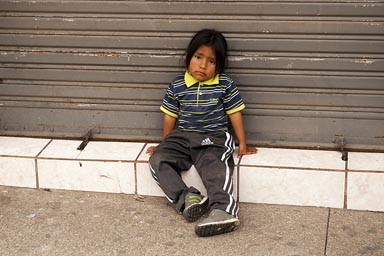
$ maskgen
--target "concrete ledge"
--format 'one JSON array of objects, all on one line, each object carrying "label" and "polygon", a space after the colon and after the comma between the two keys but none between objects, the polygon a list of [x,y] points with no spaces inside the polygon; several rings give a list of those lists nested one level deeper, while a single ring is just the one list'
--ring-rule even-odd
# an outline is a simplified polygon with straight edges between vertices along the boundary
[{"label": "concrete ledge", "polygon": [[[350,153],[348,162],[341,160],[341,153],[332,151],[265,148],[258,148],[258,154],[244,156],[237,160],[236,171],[234,177],[234,191],[240,202],[278,204],[340,208],[345,208],[361,210],[384,211],[384,154],[378,153]],[[10,137],[0,137],[0,185],[21,187],[62,189],[161,196],[165,196],[152,178],[147,163],[149,156],[145,153],[146,148],[155,144],[124,142],[110,142],[90,141],[83,151],[76,150],[82,141],[70,140],[58,140]],[[182,175],[187,185],[192,185],[198,188],[206,195],[206,191],[195,169],[193,168]]]}]

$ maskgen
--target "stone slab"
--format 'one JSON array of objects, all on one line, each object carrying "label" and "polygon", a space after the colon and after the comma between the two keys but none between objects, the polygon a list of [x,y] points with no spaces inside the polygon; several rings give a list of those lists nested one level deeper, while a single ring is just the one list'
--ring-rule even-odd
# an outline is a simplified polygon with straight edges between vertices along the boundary
[{"label": "stone slab", "polygon": [[366,173],[352,172],[348,174],[347,202],[348,209],[363,210],[380,211],[384,211],[384,173]]},{"label": "stone slab", "polygon": [[35,160],[30,158],[20,158],[4,157],[0,157],[0,185],[14,186],[25,187],[36,188],[36,177],[35,164]]},{"label": "stone slab", "polygon": [[12,137],[0,136],[0,155],[14,156],[21,157],[36,157],[39,153],[50,141],[50,139],[27,138],[21,137]]},{"label": "stone slab", "polygon": [[330,169],[345,170],[345,162],[341,158],[341,153],[333,151],[310,150],[292,149],[268,148],[258,148],[258,153],[255,155],[243,155],[240,165],[270,166],[275,167],[290,167],[308,169]]},{"label": "stone slab", "polygon": [[253,167],[245,167],[241,166],[239,177],[239,198],[240,202],[281,204],[309,206],[317,206],[343,208],[344,202],[344,187],[345,175],[343,172],[329,171],[316,171],[293,169],[265,168]]},{"label": "stone slab", "polygon": [[135,194],[135,180],[134,163],[114,162],[106,162],[88,161],[76,160],[72,161],[66,160],[39,160],[38,161],[39,188],[48,188],[74,190],[91,191]]},{"label": "stone slab", "polygon": [[354,152],[350,152],[348,155],[348,169],[351,170],[365,170],[380,171],[384,173],[384,153],[368,153]]},{"label": "stone slab", "polygon": [[326,253],[327,256],[354,255],[361,255],[380,256],[384,255],[384,213],[375,213],[364,211],[355,211],[349,210],[331,209],[328,237],[328,241]]}]

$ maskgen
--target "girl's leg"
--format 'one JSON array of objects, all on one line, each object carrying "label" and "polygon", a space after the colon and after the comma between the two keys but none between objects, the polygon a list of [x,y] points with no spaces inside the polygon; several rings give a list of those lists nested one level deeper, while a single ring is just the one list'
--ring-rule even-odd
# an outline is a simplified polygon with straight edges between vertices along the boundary
[{"label": "girl's leg", "polygon": [[233,196],[233,187],[232,178],[234,167],[233,153],[234,149],[234,145],[232,137],[229,133],[216,133],[212,134],[207,134],[208,138],[204,138],[200,148],[196,146],[199,153],[196,153],[195,166],[199,173],[207,190],[212,210],[208,217],[199,222],[195,227],[195,233],[199,236],[211,236],[230,232],[236,230],[239,225],[239,220],[237,216],[238,212],[238,206]]},{"label": "girl's leg", "polygon": [[184,207],[185,195],[189,192],[200,194],[198,190],[194,188],[188,188],[181,177],[181,172],[191,169],[192,164],[190,156],[189,141],[186,133],[175,130],[168,135],[158,146],[149,159],[149,164],[151,173],[154,179],[163,191],[169,201],[175,205],[177,211],[181,213]]},{"label": "girl's leg", "polygon": [[233,158],[234,144],[232,136],[228,133],[224,132],[217,132],[204,135],[197,135],[193,141],[192,154],[195,166],[202,179],[207,191],[211,208],[223,210],[236,218],[239,210],[238,205],[233,195],[233,181],[232,177],[234,169],[234,162]]}]

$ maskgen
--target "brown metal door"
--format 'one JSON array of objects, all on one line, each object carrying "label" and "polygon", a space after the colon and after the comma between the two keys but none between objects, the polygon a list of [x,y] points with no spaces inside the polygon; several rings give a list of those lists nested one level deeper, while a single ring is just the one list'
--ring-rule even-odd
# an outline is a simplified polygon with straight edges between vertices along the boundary
[{"label": "brown metal door", "polygon": [[230,49],[227,73],[235,79],[247,106],[244,115],[248,142],[272,146],[337,147],[343,142],[348,147],[360,149],[384,149],[384,2],[374,0],[369,2],[349,1],[318,2],[314,1],[22,1],[1,1],[0,9],[0,135],[67,137],[81,137],[91,128],[95,139],[161,140],[162,117],[159,106],[166,87],[175,74],[183,71],[182,54],[193,32],[205,27],[219,29],[227,37]]}]

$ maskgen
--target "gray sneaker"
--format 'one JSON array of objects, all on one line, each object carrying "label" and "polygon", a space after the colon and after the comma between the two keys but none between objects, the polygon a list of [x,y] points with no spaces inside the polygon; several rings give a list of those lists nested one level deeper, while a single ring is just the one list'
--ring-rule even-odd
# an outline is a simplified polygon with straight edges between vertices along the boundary
[{"label": "gray sneaker", "polygon": [[213,209],[209,216],[196,225],[195,229],[195,233],[199,236],[204,237],[217,235],[233,231],[238,227],[239,223],[239,219],[233,216],[222,210],[218,209]]},{"label": "gray sneaker", "polygon": [[208,209],[208,198],[198,194],[192,193],[188,193],[185,197],[185,209],[184,207],[183,215],[187,222],[193,222],[199,219],[202,215],[206,213]]}]

